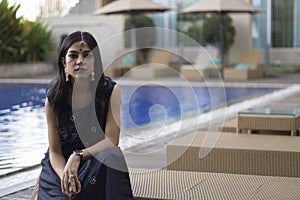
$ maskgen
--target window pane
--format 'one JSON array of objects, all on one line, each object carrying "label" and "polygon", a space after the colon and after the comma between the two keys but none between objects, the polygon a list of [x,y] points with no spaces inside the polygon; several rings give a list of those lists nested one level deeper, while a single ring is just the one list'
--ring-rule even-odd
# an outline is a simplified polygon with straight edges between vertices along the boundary
[{"label": "window pane", "polygon": [[275,47],[293,47],[293,43],[294,21],[294,0],[273,0],[272,3],[272,46]]},{"label": "window pane", "polygon": [[300,47],[300,25],[299,27],[300,19],[300,0],[271,0],[272,10],[272,15],[267,13],[267,0],[252,0],[253,6],[260,7],[263,11],[262,13],[256,14],[253,17],[252,37],[253,41],[253,48],[263,48],[267,41],[267,20],[270,16],[271,24],[271,37],[272,47],[277,47],[281,48],[290,47]]},{"label": "window pane", "polygon": [[252,33],[253,43],[253,47],[256,48],[264,48],[267,42],[267,12],[266,14],[267,6],[267,1],[269,0],[252,0],[252,4],[257,7],[264,11],[253,15]]},{"label": "window pane", "polygon": [[299,25],[300,21],[300,0],[295,0],[294,11],[294,47],[298,47],[299,49],[300,45],[300,23]]}]

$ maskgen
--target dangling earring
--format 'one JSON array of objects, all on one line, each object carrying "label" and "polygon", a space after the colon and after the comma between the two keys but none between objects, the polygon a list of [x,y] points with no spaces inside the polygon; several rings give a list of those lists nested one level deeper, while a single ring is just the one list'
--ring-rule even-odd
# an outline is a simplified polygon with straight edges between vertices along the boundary
[{"label": "dangling earring", "polygon": [[66,74],[66,82],[70,81],[69,80],[69,74]]},{"label": "dangling earring", "polygon": [[95,75],[94,70],[91,74],[90,80],[93,81],[95,80]]},{"label": "dangling earring", "polygon": [[65,74],[66,82],[70,81],[69,80],[69,75],[65,67],[65,71],[64,69],[65,73]]},{"label": "dangling earring", "polygon": [[69,80],[69,75],[70,74],[66,73],[66,82],[70,81]]}]

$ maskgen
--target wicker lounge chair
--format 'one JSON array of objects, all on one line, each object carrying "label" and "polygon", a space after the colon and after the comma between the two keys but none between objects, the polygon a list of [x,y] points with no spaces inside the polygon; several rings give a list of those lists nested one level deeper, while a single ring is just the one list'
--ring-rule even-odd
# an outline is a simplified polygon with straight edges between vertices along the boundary
[{"label": "wicker lounge chair", "polygon": [[256,109],[250,109],[243,111],[239,112],[237,116],[237,133],[239,133],[243,130],[247,130],[250,134],[253,130],[258,131],[272,132],[273,131],[289,131],[291,136],[296,136],[297,131],[300,127],[300,109],[279,109],[261,108]]},{"label": "wicker lounge chair", "polygon": [[128,76],[132,78],[145,79],[149,79],[159,77],[179,76],[178,75],[178,71],[170,65],[170,62],[172,54],[171,52],[164,50],[163,50],[156,49],[152,50],[149,56],[149,62],[146,64],[133,68],[128,74]]},{"label": "wicker lounge chair", "polygon": [[[137,65],[136,59],[140,59],[140,55],[141,56],[138,51],[135,51],[131,49],[123,49],[118,51],[115,57],[115,61],[114,59],[104,70],[105,75],[112,77],[120,77],[122,76],[131,69],[135,66]],[[135,56],[136,58],[133,57]]]},{"label": "wicker lounge chair", "polygon": [[202,49],[198,51],[195,61],[191,64],[185,64],[181,66],[181,75],[185,78],[189,80],[202,80],[205,78],[217,78],[219,75],[219,70],[218,65],[213,64],[213,59],[216,59],[218,53],[217,49]]},{"label": "wicker lounge chair", "polygon": [[[238,66],[237,64],[235,68],[225,68],[223,72],[224,78],[226,80],[246,80],[255,78],[259,78],[263,77],[263,70],[257,67],[261,56],[261,51],[250,50],[242,53],[238,62]],[[243,66],[240,69],[239,66]]]},{"label": "wicker lounge chair", "polygon": [[239,200],[250,199],[254,200],[269,199],[275,200],[290,199],[298,199],[300,195],[300,178],[280,177],[249,175],[215,173],[195,172],[185,171],[163,170],[130,169],[130,177],[133,191],[134,199],[138,200],[161,199],[179,199],[183,200],[190,199],[210,199],[219,200],[230,199]]},{"label": "wicker lounge chair", "polygon": [[[293,177],[300,177],[300,171],[298,168],[300,161],[300,137],[292,137],[273,135],[261,135],[225,133],[221,133],[216,144],[215,144],[213,148],[207,148],[203,147],[203,142],[206,137],[206,133],[207,132],[196,132],[173,141],[167,145],[167,169],[171,170],[194,171],[208,172],[229,173],[255,175],[278,176]],[[200,148],[202,152],[208,151],[209,153],[203,158],[199,158]],[[207,133],[208,134],[215,134],[213,133]]]}]

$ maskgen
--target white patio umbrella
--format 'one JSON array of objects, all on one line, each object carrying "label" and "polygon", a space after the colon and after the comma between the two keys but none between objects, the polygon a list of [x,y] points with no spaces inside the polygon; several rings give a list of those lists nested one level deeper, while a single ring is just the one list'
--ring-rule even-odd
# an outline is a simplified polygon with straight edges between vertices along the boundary
[{"label": "white patio umbrella", "polygon": [[149,0],[117,0],[110,3],[96,11],[95,10],[95,14],[130,14],[130,15],[139,13],[152,12],[163,12],[170,9],[159,4],[153,2]]},{"label": "white patio umbrella", "polygon": [[[150,0],[117,0],[113,2],[112,2],[101,8],[96,11],[95,12],[96,15],[101,15],[106,14],[104,15],[117,14],[126,14],[131,16],[143,13],[148,13],[163,12],[169,10],[169,8],[153,2]],[[135,25],[134,18],[132,17],[131,24],[131,29],[133,29],[131,32],[131,46],[133,49],[136,45],[135,36],[135,30],[134,32]]]},{"label": "white patio umbrella", "polygon": [[249,13],[251,14],[256,13],[261,11],[260,9],[247,2],[243,0],[201,0],[181,10],[180,13],[184,14],[191,13],[216,13],[220,14],[220,23],[219,28],[220,45],[219,47],[221,63],[223,66],[224,58],[224,52],[223,48],[224,44],[224,26],[223,22],[224,14],[227,13]]}]

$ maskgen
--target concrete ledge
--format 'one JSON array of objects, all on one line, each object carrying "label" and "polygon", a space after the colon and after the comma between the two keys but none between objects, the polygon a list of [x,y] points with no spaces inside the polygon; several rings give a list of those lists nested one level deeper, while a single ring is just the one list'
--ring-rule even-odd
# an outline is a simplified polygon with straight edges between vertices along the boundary
[{"label": "concrete ledge", "polygon": [[41,166],[37,165],[21,171],[16,171],[18,172],[8,174],[0,177],[0,197],[6,196],[6,195],[14,193],[28,188],[34,186],[39,175],[41,170]]},{"label": "concrete ledge", "polygon": [[30,77],[34,76],[39,75],[50,73],[54,71],[54,67],[52,63],[38,62],[40,63],[21,63],[9,64],[3,65],[5,64],[0,65],[0,78],[15,78]]}]

